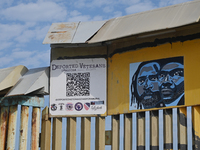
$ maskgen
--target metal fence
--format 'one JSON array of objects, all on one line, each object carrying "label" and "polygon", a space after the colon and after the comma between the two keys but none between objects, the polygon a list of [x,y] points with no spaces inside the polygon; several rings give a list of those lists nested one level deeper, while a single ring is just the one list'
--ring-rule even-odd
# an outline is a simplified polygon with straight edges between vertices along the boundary
[{"label": "metal fence", "polygon": [[[94,150],[133,150],[163,150],[178,149],[182,150],[191,149],[198,150],[200,147],[200,106],[196,106],[177,108],[160,110],[156,110],[148,112],[133,113],[116,115],[105,117],[83,117],[53,118],[49,118],[48,113],[48,106],[42,112],[42,116],[40,116],[41,108],[32,107],[31,120],[31,125],[28,125],[29,113],[29,106],[21,106],[19,111],[17,106],[11,106],[9,107],[1,107],[0,129],[0,150],[11,150],[18,149],[22,150],[29,149],[36,150],[40,148],[42,150],[66,150]],[[31,141],[30,143],[27,135],[31,133]],[[20,114],[20,121],[16,119],[19,112]],[[18,128],[17,126],[17,121],[21,122]],[[40,127],[41,129],[41,139],[40,136]],[[42,123],[40,119],[40,118],[42,118]]]}]

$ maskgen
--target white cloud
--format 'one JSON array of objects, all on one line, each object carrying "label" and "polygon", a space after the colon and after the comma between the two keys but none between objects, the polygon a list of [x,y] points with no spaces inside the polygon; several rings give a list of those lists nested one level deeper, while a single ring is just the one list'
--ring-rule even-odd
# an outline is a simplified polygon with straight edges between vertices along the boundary
[{"label": "white cloud", "polygon": [[103,20],[103,16],[94,16],[92,20],[93,21],[99,21]]},{"label": "white cloud", "polygon": [[150,2],[141,2],[143,3],[138,3],[133,5],[126,8],[125,10],[127,14],[131,14],[145,11],[155,9],[156,7]]},{"label": "white cloud", "polygon": [[81,14],[79,11],[75,10],[70,12],[70,16],[77,16]]},{"label": "white cloud", "polygon": [[103,8],[103,10],[105,13],[109,13],[113,11],[114,9],[114,8],[110,6],[107,6]]},{"label": "white cloud", "polygon": [[42,40],[43,41],[46,35],[47,34],[50,27],[50,24],[49,26],[37,27],[35,30],[36,37],[34,37],[38,40]]},{"label": "white cloud", "polygon": [[10,6],[13,2],[14,0],[1,0],[0,3],[0,9],[1,7]]},{"label": "white cloud", "polygon": [[72,22],[83,21],[89,21],[91,17],[88,15],[80,15],[78,16],[70,17],[68,20],[68,22]]},{"label": "white cloud", "polygon": [[16,51],[12,52],[9,54],[5,55],[2,57],[0,57],[1,60],[0,67],[8,67],[12,66],[23,65],[29,68],[41,67],[45,66],[49,66],[50,58],[50,50],[42,51],[39,52],[35,51],[27,51],[21,50],[23,51]]},{"label": "white cloud", "polygon": [[33,3],[23,4],[23,3],[16,6],[10,7],[6,9],[2,10],[0,14],[4,16],[4,18],[11,20],[28,22],[38,22],[51,21],[64,20],[66,17],[67,13],[66,8],[57,4],[53,2],[39,2],[37,3]]},{"label": "white cloud", "polygon": [[115,13],[114,11],[114,15],[113,18],[120,17],[122,16],[122,12],[120,11],[116,11]]},{"label": "white cloud", "polygon": [[[160,0],[159,3],[159,7],[163,7],[171,5],[173,5],[181,3],[188,2],[189,0]],[[191,1],[193,0],[190,0]]]},{"label": "white cloud", "polygon": [[0,48],[0,50],[5,50],[10,47],[13,43],[14,42],[2,42]]}]

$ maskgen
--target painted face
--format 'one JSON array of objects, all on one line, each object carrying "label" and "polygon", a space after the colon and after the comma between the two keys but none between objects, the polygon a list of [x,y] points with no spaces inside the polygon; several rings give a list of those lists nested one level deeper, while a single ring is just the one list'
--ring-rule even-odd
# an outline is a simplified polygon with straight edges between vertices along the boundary
[{"label": "painted face", "polygon": [[160,84],[161,99],[162,98],[164,103],[167,104],[168,104],[176,100],[180,95],[184,93],[184,67],[182,64],[174,62],[173,62],[166,64],[161,70],[159,77],[160,82],[161,86]]},{"label": "painted face", "polygon": [[158,63],[154,62],[144,65],[140,70],[137,79],[137,92],[139,96],[139,100],[140,99],[142,104],[144,108],[151,108],[155,106],[160,99],[158,98],[159,94],[159,89],[158,76],[158,72],[160,69],[160,67]]}]

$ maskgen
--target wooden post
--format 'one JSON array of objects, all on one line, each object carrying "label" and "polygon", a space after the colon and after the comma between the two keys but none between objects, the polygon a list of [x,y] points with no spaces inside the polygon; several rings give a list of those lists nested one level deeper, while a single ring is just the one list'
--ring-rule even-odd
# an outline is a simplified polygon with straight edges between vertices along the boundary
[{"label": "wooden post", "polygon": [[10,107],[9,116],[8,129],[7,144],[7,149],[10,150],[14,150],[15,148],[15,141],[16,133],[17,117],[17,110],[18,106],[12,106]]},{"label": "wooden post", "polygon": [[105,117],[96,117],[96,133],[95,137],[96,135],[95,142],[95,150],[105,150]]},{"label": "wooden post", "polygon": [[1,107],[1,111],[0,116],[1,117],[0,120],[0,150],[4,150],[6,146],[6,137],[7,129],[8,119],[9,107]]},{"label": "wooden post", "polygon": [[91,118],[89,117],[82,117],[81,120],[81,150],[90,150],[90,145],[91,141],[90,143],[91,137]]},{"label": "wooden post", "polygon": [[192,109],[192,115],[193,131],[193,143],[194,147],[193,145],[193,150],[199,150],[200,148],[200,106],[193,106]]},{"label": "wooden post", "polygon": [[67,150],[76,150],[76,118],[74,117],[69,117],[71,118],[67,118]]},{"label": "wooden post", "polygon": [[172,109],[168,109],[164,110],[164,149],[167,150],[173,150],[173,135],[172,120]]},{"label": "wooden post", "polygon": [[151,141],[150,144],[150,149],[153,150],[159,150],[159,126],[158,111],[156,110],[152,111],[151,110],[150,123],[150,138],[151,136],[150,141]]},{"label": "wooden post", "polygon": [[51,143],[50,145],[51,137],[51,119],[48,118],[48,116],[49,112],[48,107],[44,107],[46,108],[42,111],[42,122],[41,137],[41,150],[50,150],[50,147]]},{"label": "wooden post", "polygon": [[41,112],[40,108],[33,108],[32,117],[32,140],[31,144],[32,150],[38,150],[39,148],[39,137],[40,121],[40,116]]},{"label": "wooden post", "polygon": [[27,106],[21,106],[21,121],[20,136],[20,150],[26,150],[27,148],[27,143],[28,129],[28,125],[29,111],[29,107]]},{"label": "wooden post", "polygon": [[138,114],[137,119],[137,132],[138,130],[137,135],[137,149],[140,150],[145,150],[145,112],[139,112],[141,113],[136,113]]},{"label": "wooden post", "polygon": [[53,118],[53,130],[52,145],[52,150],[61,150],[62,148],[62,118]]},{"label": "wooden post", "polygon": [[178,111],[178,138],[179,142],[178,147],[179,150],[187,150],[187,112],[185,107],[181,107],[183,108],[179,108]]},{"label": "wooden post", "polygon": [[124,150],[131,150],[132,148],[132,113],[128,114],[125,114],[124,117]]},{"label": "wooden post", "polygon": [[113,115],[112,118],[112,150],[119,150],[119,130],[120,128],[119,123],[120,125],[119,119],[119,115]]}]

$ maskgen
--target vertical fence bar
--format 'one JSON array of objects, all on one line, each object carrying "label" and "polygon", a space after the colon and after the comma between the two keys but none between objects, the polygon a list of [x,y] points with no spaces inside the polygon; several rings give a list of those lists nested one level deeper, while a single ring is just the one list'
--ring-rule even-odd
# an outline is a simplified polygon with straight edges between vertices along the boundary
[{"label": "vertical fence bar", "polygon": [[81,150],[90,150],[91,132],[91,118],[89,117],[82,117],[81,120]]},{"label": "vertical fence bar", "polygon": [[50,148],[51,142],[50,144],[51,138],[51,119],[49,119],[48,112],[49,112],[48,107],[44,107],[46,108],[42,111],[42,122],[41,137],[41,150],[50,150]]},{"label": "vertical fence bar", "polygon": [[179,108],[178,111],[178,142],[179,140],[178,145],[178,149],[181,150],[187,150],[187,112],[185,107],[181,107],[183,108]]},{"label": "vertical fence bar", "polygon": [[150,149],[153,150],[159,150],[159,121],[158,112],[156,109],[155,111],[151,111],[150,122]]},{"label": "vertical fence bar", "polygon": [[164,110],[164,149],[167,150],[173,150],[173,134],[172,130],[173,132],[172,123],[172,109],[168,109]]},{"label": "vertical fence bar", "polygon": [[27,106],[21,106],[21,120],[20,135],[20,150],[26,150],[27,148],[27,143],[28,129],[28,125],[29,111],[29,107]]},{"label": "vertical fence bar", "polygon": [[124,150],[131,150],[132,148],[132,113],[128,114],[125,114],[124,117]]},{"label": "vertical fence bar", "polygon": [[95,150],[105,150],[105,117],[96,117],[96,133],[95,137],[96,135],[95,140]]},{"label": "vertical fence bar", "polygon": [[62,118],[53,118],[53,129],[52,144],[52,150],[60,150],[62,147]]},{"label": "vertical fence bar", "polygon": [[66,145],[67,149],[68,150],[76,150],[76,118],[74,117],[70,117],[68,118],[67,119],[67,147]]},{"label": "vertical fence bar", "polygon": [[137,117],[137,132],[138,130],[137,135],[137,149],[140,150],[145,150],[145,112],[139,112]]},{"label": "vertical fence bar", "polygon": [[113,115],[112,118],[112,146],[111,144],[112,150],[119,150],[119,123],[120,125],[119,119],[119,115]]},{"label": "vertical fence bar", "polygon": [[193,131],[193,146],[194,144],[193,149],[195,150],[199,150],[200,148],[200,106],[193,106],[192,109],[192,115]]},{"label": "vertical fence bar", "polygon": [[7,149],[12,150],[16,149],[15,148],[15,142],[16,138],[15,140],[16,135],[16,131],[17,117],[17,110],[18,106],[10,106],[9,115],[8,129],[7,144]]},{"label": "vertical fence bar", "polygon": [[31,144],[32,150],[38,150],[39,148],[39,137],[40,121],[40,112],[41,114],[40,108],[33,108],[32,117],[32,140]]},{"label": "vertical fence bar", "polygon": [[1,114],[0,123],[0,150],[4,150],[6,146],[6,135],[7,131],[8,117],[9,107],[1,107],[1,112],[0,116]]}]

